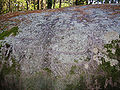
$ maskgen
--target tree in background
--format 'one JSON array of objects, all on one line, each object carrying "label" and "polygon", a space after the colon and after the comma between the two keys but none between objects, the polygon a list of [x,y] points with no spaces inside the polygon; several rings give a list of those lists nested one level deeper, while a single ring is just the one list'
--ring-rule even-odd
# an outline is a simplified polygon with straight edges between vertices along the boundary
[{"label": "tree in background", "polygon": [[41,0],[41,9],[43,9],[43,0]]},{"label": "tree in background", "polygon": [[[27,10],[29,9],[28,4],[29,6],[28,1],[29,0],[26,0],[26,2],[27,6],[26,4]],[[19,4],[18,3],[18,5],[19,5]]]},{"label": "tree in background", "polygon": [[55,7],[56,0],[54,0],[53,7],[54,9]]},{"label": "tree in background", "polygon": [[0,14],[2,14],[3,4],[3,0],[0,0]]},{"label": "tree in background", "polygon": [[6,13],[8,12],[12,12],[26,10],[33,10],[38,9],[36,10],[43,9],[47,9],[45,8],[50,9],[51,9],[53,5],[53,8],[57,8],[66,7],[73,5],[84,5],[93,4],[94,2],[94,1],[98,3],[99,5],[99,2],[104,3],[118,3],[116,2],[120,3],[120,0],[89,0],[89,3],[88,0],[0,0],[0,14]]},{"label": "tree in background", "polygon": [[9,0],[8,3],[9,11],[11,11],[11,0]]},{"label": "tree in background", "polygon": [[35,6],[35,0],[33,0],[34,7],[34,11],[36,9]]},{"label": "tree in background", "polygon": [[90,4],[93,4],[93,0],[90,0]]},{"label": "tree in background", "polygon": [[79,4],[79,0],[76,0],[75,3],[75,5],[79,5],[78,2]]},{"label": "tree in background", "polygon": [[37,0],[37,10],[39,10],[39,2],[41,1]]},{"label": "tree in background", "polygon": [[59,8],[61,8],[61,6],[62,0],[60,0],[59,4]]},{"label": "tree in background", "polygon": [[48,0],[47,3],[47,8],[50,9],[52,8],[52,0]]},{"label": "tree in background", "polygon": [[105,3],[109,3],[109,0],[105,0]]},{"label": "tree in background", "polygon": [[86,5],[88,5],[88,0],[84,0],[86,1]]}]

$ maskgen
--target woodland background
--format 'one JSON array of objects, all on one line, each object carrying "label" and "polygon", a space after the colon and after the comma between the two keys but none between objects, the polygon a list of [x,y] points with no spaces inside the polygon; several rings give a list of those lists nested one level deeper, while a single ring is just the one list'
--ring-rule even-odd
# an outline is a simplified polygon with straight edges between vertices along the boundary
[{"label": "woodland background", "polygon": [[56,8],[67,7],[77,5],[84,5],[93,4],[97,4],[112,3],[120,3],[120,0],[0,0],[0,14],[11,12],[19,11],[32,10],[48,9],[52,9]]}]

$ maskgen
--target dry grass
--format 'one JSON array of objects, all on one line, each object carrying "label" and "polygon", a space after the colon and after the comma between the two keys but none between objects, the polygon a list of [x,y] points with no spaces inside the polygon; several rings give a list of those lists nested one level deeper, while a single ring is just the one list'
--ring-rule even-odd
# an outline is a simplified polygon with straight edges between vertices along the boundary
[{"label": "dry grass", "polygon": [[110,14],[108,15],[113,15],[120,14],[120,11],[116,11]]},{"label": "dry grass", "polygon": [[88,22],[92,21],[90,20],[91,19],[84,16],[91,14],[89,13],[84,11],[86,10],[83,8],[76,8],[71,11],[74,11],[78,13],[74,13],[78,15],[79,14],[83,16],[78,16],[77,19],[81,21],[86,20]]},{"label": "dry grass", "polygon": [[80,8],[76,8],[72,10],[75,11],[80,12],[80,14],[84,15],[89,14],[85,12],[84,9]]},{"label": "dry grass", "polygon": [[106,4],[102,4],[100,5],[92,5],[84,9],[87,9],[85,10],[93,8],[98,8],[109,11],[115,11],[111,14],[110,15],[120,14],[120,11],[117,10],[120,10],[120,5],[114,5]]},{"label": "dry grass", "polygon": [[[11,13],[12,12],[5,14],[4,14],[0,16],[0,20],[1,22],[4,21],[8,21],[10,18],[15,17],[20,15],[24,15],[32,13],[36,13],[47,12],[54,12],[65,11],[65,8],[68,8],[70,7],[64,7],[64,8],[52,9],[39,10],[29,11],[22,11]],[[120,11],[115,11],[116,10],[120,10],[120,5],[115,5],[103,4],[105,5],[101,4],[102,5],[85,5],[89,7],[85,8],[76,8],[84,5],[76,6],[71,6],[73,7],[77,7],[71,11],[75,11],[80,12],[80,14],[84,15],[89,14],[84,11],[85,10],[92,8],[99,8],[110,11],[110,10],[114,11],[111,15],[120,14]]]},{"label": "dry grass", "polygon": [[[64,8],[51,9],[38,10],[30,11],[19,11],[11,13],[12,12],[5,14],[1,15],[0,18],[1,23],[2,21],[6,21],[13,17],[15,17],[21,15],[26,15],[32,13],[36,13],[49,12],[56,12],[65,11],[65,8],[70,8],[68,7],[62,7]],[[72,6],[75,7],[81,7],[79,6]]]},{"label": "dry grass", "polygon": [[88,5],[88,7],[84,9],[86,10],[92,8],[99,8],[109,10],[120,10],[120,5],[116,5],[104,4],[98,4],[100,5],[96,4],[98,5]]},{"label": "dry grass", "polygon": [[21,15],[26,15],[31,13],[35,13],[48,12],[53,12],[64,11],[64,8],[59,8],[57,9],[49,9],[41,10],[27,11],[22,11],[16,12],[10,13],[12,12],[5,14],[4,14],[0,16],[0,20],[1,22],[4,21],[8,21],[10,18],[15,17]]}]

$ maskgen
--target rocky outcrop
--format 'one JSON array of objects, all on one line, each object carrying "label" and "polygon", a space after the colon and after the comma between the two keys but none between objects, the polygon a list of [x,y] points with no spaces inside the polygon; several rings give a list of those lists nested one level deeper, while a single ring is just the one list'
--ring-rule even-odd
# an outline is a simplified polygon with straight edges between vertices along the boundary
[{"label": "rocky outcrop", "polygon": [[[97,56],[99,52],[98,50],[103,48],[103,45],[111,41],[112,40],[117,39],[119,38],[120,30],[120,14],[118,13],[113,15],[109,14],[115,12],[115,10],[107,11],[101,8],[95,8],[95,4],[94,6],[93,4],[94,8],[90,8],[93,7],[88,5],[89,6],[82,6],[65,8],[60,10],[54,10],[50,12],[33,13],[25,15],[20,15],[12,18],[9,20],[16,19],[21,20],[25,20],[21,22],[17,25],[19,25],[19,29],[20,31],[18,35],[14,37],[9,37],[5,39],[6,41],[11,43],[13,46],[13,51],[15,55],[17,60],[21,63],[21,69],[26,73],[31,73],[31,74],[46,68],[49,68],[55,76],[64,76],[68,73],[70,72],[72,66],[77,65],[75,66],[80,66],[85,70],[89,70],[90,66],[93,66],[94,59],[97,60]],[[15,23],[16,22],[12,22],[8,21],[11,23]],[[120,5],[118,5],[113,6],[116,7]],[[87,62],[84,60],[88,60]]]}]

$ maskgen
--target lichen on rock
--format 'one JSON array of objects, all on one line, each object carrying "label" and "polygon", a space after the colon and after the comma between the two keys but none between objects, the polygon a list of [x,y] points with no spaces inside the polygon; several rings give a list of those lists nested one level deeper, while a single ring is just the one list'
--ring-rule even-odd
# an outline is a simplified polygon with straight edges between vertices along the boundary
[{"label": "lichen on rock", "polygon": [[[90,8],[90,6],[80,6],[76,7],[71,7],[62,9],[61,11],[57,10],[46,11],[38,13],[29,13],[25,15],[19,15],[10,19],[9,23],[13,23],[11,24],[17,23],[18,26],[21,31],[14,37],[8,37],[5,39],[7,42],[11,42],[12,45],[13,43],[13,51],[16,57],[21,64],[22,70],[26,73],[34,73],[37,71],[44,70],[42,69],[48,68],[52,71],[55,76],[63,76],[70,71],[71,66],[75,64],[83,66],[82,65],[85,63],[91,64],[92,60],[96,61],[100,58],[99,57],[103,56],[99,50],[106,50],[101,52],[107,52],[105,51],[107,50],[103,49],[103,46],[111,41],[119,38],[120,31],[120,20],[117,18],[120,18],[119,14],[112,15],[113,18],[110,17],[109,13],[115,12],[116,10],[111,11],[107,11],[99,7],[100,8]],[[115,53],[115,50],[112,50],[112,53]],[[21,21],[18,24],[17,21]],[[77,63],[74,62],[76,59]]]}]

